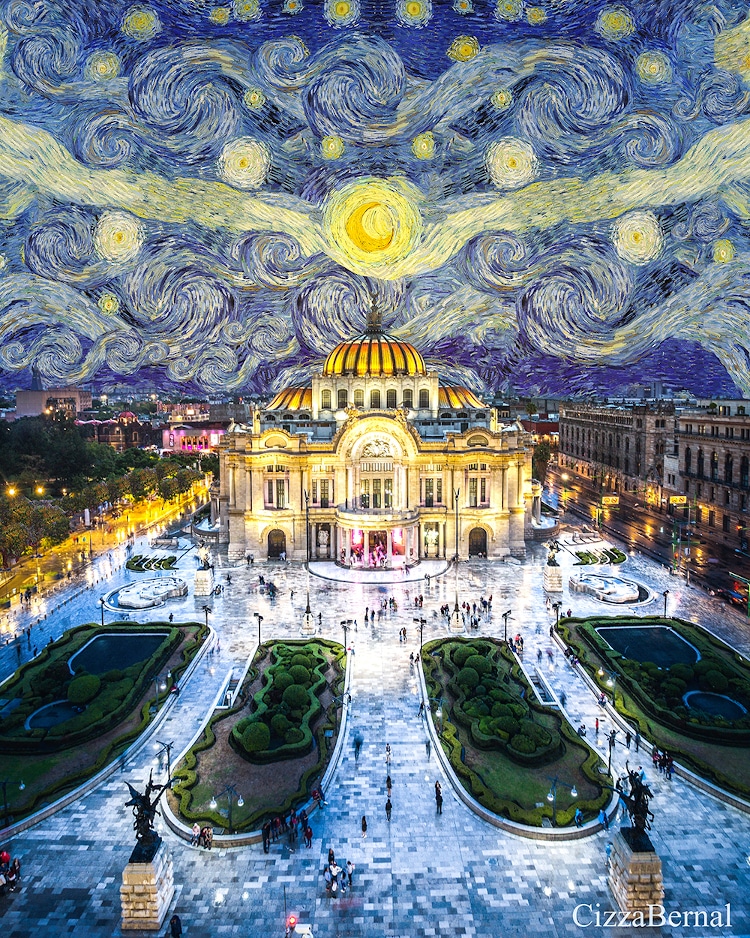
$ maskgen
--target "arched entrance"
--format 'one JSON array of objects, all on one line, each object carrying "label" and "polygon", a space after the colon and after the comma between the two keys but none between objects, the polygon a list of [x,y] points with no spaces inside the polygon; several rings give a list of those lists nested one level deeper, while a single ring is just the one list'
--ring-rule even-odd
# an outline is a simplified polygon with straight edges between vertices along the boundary
[{"label": "arched entrance", "polygon": [[482,556],[486,557],[487,553],[487,532],[482,528],[476,527],[470,530],[469,539],[469,556]]},{"label": "arched entrance", "polygon": [[268,535],[268,559],[279,559],[286,551],[286,535],[281,529],[272,529]]}]

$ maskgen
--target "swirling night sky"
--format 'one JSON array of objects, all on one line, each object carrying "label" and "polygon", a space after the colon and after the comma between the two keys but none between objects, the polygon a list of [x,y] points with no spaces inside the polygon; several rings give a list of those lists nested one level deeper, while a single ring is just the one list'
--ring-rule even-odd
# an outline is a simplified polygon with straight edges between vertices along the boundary
[{"label": "swirling night sky", "polygon": [[534,5],[518,0],[256,0],[125,3],[115,0],[11,0],[2,7],[0,91],[0,381],[6,389],[30,385],[32,365],[47,383],[258,394],[308,378],[334,344],[362,330],[374,295],[387,330],[414,343],[443,378],[487,390],[553,395],[614,393],[635,382],[659,380],[707,396],[750,392],[750,18],[747,2],[551,0]]}]

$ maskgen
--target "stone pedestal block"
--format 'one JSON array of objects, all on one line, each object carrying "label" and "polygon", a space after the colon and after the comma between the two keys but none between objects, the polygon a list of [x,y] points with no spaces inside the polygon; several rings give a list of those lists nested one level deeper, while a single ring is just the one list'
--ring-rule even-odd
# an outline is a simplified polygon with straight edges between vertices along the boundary
[{"label": "stone pedestal block", "polygon": [[609,886],[620,910],[624,912],[648,911],[649,907],[661,904],[664,896],[661,861],[646,834],[639,835],[633,828],[624,828],[614,836],[610,860]]},{"label": "stone pedestal block", "polygon": [[126,930],[159,930],[169,909],[174,893],[174,880],[172,859],[163,841],[150,862],[129,862],[123,872],[121,892],[121,929]]},{"label": "stone pedestal block", "polygon": [[563,580],[561,567],[545,565],[543,573],[543,588],[545,592],[563,592]]},{"label": "stone pedestal block", "polygon": [[195,596],[206,596],[211,595],[214,589],[214,570],[210,569],[198,569],[195,574],[194,591]]},{"label": "stone pedestal block", "polygon": [[306,612],[303,616],[301,628],[302,635],[315,635],[315,619],[313,614]]}]

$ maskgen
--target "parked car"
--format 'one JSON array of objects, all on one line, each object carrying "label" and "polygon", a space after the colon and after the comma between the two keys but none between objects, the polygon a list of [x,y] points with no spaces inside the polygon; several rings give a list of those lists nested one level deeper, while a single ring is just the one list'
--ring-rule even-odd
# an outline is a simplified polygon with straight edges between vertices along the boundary
[{"label": "parked car", "polygon": [[719,589],[716,594],[730,604],[743,609],[747,609],[747,600],[745,596],[737,591],[725,589]]}]

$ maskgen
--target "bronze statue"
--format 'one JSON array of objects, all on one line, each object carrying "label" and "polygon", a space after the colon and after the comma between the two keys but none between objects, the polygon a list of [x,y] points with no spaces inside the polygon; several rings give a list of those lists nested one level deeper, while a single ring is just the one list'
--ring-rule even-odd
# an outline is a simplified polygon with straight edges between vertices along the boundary
[{"label": "bronze statue", "polygon": [[639,773],[630,769],[626,761],[626,769],[628,773],[628,780],[630,789],[628,794],[624,793],[622,786],[623,779],[618,779],[616,787],[630,817],[632,826],[638,833],[642,834],[651,829],[651,822],[655,818],[648,806],[653,794],[649,787],[644,783]]},{"label": "bronze statue", "polygon": [[154,829],[154,822],[157,811],[157,803],[163,792],[168,786],[169,782],[159,786],[152,781],[152,770],[144,793],[139,792],[129,783],[127,783],[132,799],[126,802],[126,806],[132,806],[134,818],[133,827],[136,833],[137,847],[146,848],[157,846],[162,840]]}]

